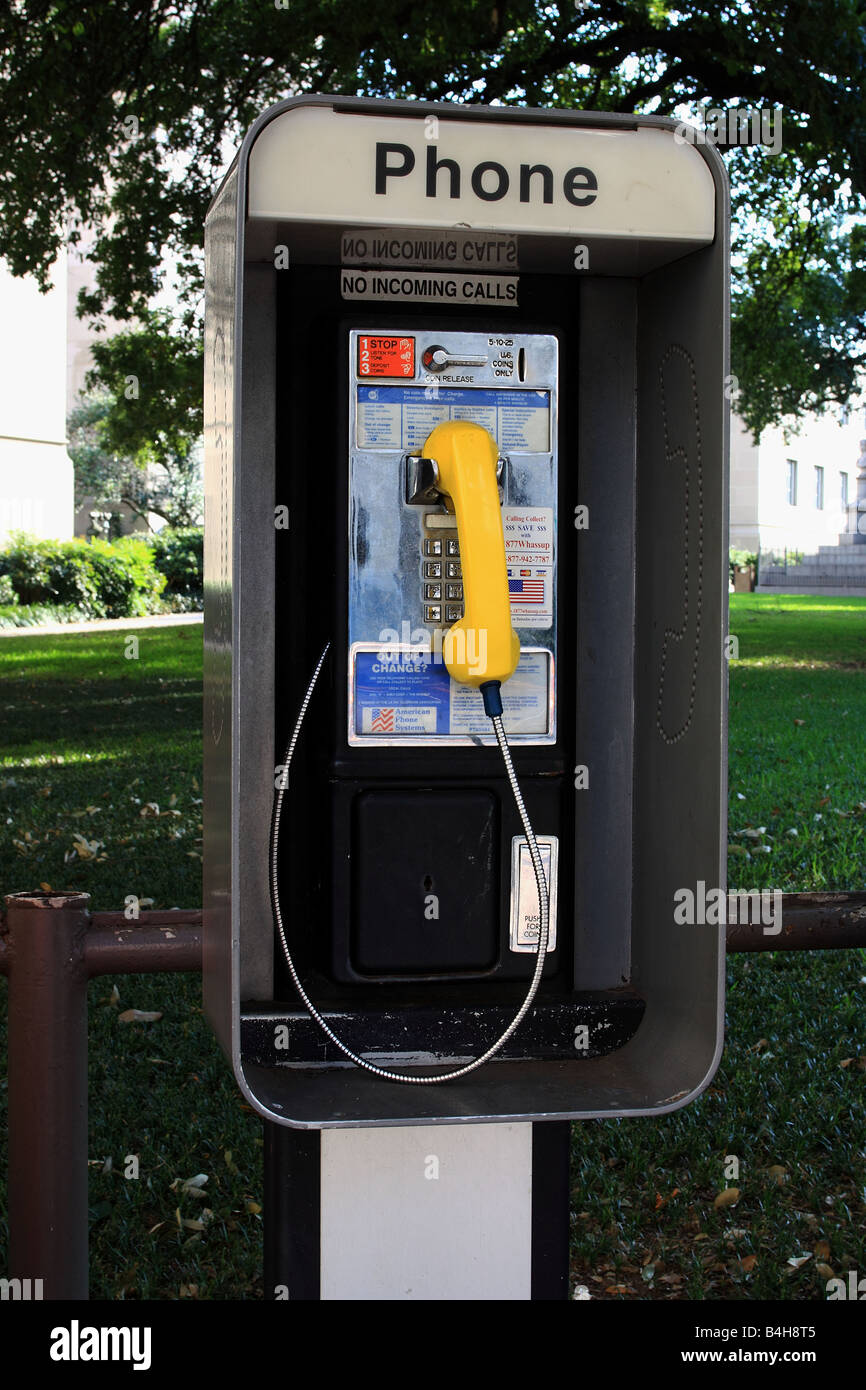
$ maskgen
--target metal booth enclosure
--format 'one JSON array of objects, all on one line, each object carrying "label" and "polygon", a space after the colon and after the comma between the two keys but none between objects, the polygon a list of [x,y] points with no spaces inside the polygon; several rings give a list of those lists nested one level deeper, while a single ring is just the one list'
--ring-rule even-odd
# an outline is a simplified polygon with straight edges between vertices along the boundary
[{"label": "metal booth enclosure", "polygon": [[[269,1120],[304,1129],[660,1114],[688,1103],[712,1077],[721,1051],[725,922],[676,920],[677,891],[724,888],[726,843],[728,211],[721,159],[665,118],[299,96],[267,111],[249,133],[210,210],[207,221],[205,640],[205,993],[207,1012],[250,1103]],[[491,721],[501,698],[501,721],[537,846],[531,847]],[[535,848],[547,882],[545,953],[531,1006],[511,1033],[539,961],[543,911]],[[375,1068],[433,1082],[400,1084],[357,1066],[334,1039]],[[438,1084],[491,1049],[508,1034],[486,1064]],[[293,970],[320,1018],[298,996]]]}]

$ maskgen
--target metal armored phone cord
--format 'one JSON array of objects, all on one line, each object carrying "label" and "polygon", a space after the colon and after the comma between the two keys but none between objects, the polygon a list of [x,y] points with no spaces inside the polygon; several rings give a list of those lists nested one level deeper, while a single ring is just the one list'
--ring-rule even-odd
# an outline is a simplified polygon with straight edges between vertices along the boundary
[{"label": "metal armored phone cord", "polygon": [[546,957],[549,931],[549,901],[547,884],[539,851],[515,774],[502,722],[502,709],[498,682],[490,682],[481,688],[486,712],[491,718],[530,851],[539,899],[540,917],[539,946],[534,974],[522,1005],[510,1024],[497,1040],[482,1056],[455,1070],[435,1076],[406,1075],[381,1068],[357,1055],[337,1036],[312,1002],[303,987],[292,959],[284,929],[279,897],[278,866],[279,831],[284,789],[288,782],[288,773],[303,721],[322,667],[330,647],[329,641],[321,654],[305,694],[286,753],[283,772],[275,797],[270,846],[271,876],[270,883],[275,920],[287,966],[296,989],[309,1013],[324,1033],[347,1058],[366,1071],[386,1080],[413,1085],[435,1085],[461,1077],[481,1066],[494,1056],[518,1027],[530,1009],[540,981]]}]

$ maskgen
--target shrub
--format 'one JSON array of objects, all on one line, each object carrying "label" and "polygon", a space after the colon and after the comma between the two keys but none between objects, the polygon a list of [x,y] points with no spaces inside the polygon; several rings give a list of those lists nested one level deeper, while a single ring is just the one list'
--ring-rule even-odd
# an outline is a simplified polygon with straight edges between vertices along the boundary
[{"label": "shrub", "polygon": [[757,567],[758,557],[756,553],[731,547],[729,551],[729,574],[730,582],[733,583],[735,569],[747,569],[751,567]]},{"label": "shrub", "polygon": [[166,578],[166,586],[163,600],[177,611],[197,609],[203,607],[203,528],[166,528],[148,539],[156,567]]},{"label": "shrub", "polygon": [[23,605],[17,603],[7,606],[0,606],[0,630],[19,629],[43,626],[49,624],[82,621],[86,621],[89,615],[73,606],[65,605]]},{"label": "shrub", "polygon": [[56,605],[73,607],[89,618],[140,616],[151,611],[157,604],[166,579],[155,567],[151,550],[145,540],[132,535],[112,544],[103,540],[43,540],[17,532],[8,547],[0,553],[0,575],[8,576],[19,603],[26,605]]},{"label": "shrub", "polygon": [[13,605],[17,602],[17,597],[9,574],[0,574],[0,607],[5,607]]}]

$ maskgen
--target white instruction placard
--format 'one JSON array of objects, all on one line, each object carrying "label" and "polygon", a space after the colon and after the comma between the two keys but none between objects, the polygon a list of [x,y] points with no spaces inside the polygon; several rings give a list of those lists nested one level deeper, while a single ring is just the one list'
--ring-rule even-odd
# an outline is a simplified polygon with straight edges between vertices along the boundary
[{"label": "white instruction placard", "polygon": [[554,508],[506,507],[502,513],[512,619],[515,626],[533,629],[549,629],[553,622],[553,606],[555,546]]},{"label": "white instruction placard", "polygon": [[[531,734],[544,735],[550,733],[549,683],[550,679],[550,653],[544,650],[523,650],[515,673],[502,685],[503,723],[507,734]],[[481,696],[476,688],[450,681],[450,733],[457,733],[490,735],[491,731],[490,719],[485,713]]]}]

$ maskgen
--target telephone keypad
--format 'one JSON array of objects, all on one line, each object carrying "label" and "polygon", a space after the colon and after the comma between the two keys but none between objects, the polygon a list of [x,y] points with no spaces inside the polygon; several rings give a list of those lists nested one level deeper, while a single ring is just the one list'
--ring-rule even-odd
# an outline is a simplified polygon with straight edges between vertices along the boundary
[{"label": "telephone keypad", "polygon": [[[422,561],[422,589],[424,622],[437,626],[449,626],[464,616],[464,595],[460,558],[459,539],[455,533],[455,528],[446,526],[440,530],[451,530],[451,534],[433,538],[428,535],[424,536],[421,543]],[[447,577],[448,583],[435,582]]]}]

